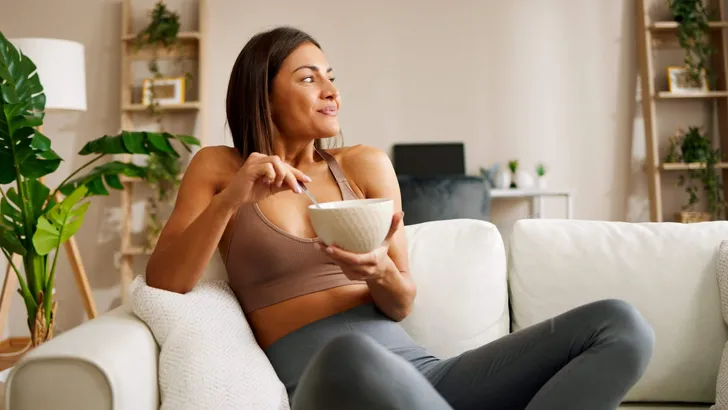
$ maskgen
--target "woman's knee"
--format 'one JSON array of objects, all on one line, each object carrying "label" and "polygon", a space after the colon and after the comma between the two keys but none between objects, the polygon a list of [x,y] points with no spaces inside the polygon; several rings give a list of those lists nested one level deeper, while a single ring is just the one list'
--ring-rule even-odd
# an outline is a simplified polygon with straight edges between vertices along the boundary
[{"label": "woman's knee", "polygon": [[654,345],[654,331],[649,323],[635,306],[620,299],[608,299],[597,302],[598,307],[607,318],[607,331],[604,337],[610,341],[619,345],[624,352],[623,359],[628,360],[634,365],[634,369],[640,373],[644,371],[652,356]]},{"label": "woman's knee", "polygon": [[350,385],[349,381],[355,381],[367,377],[363,372],[371,372],[383,360],[382,356],[386,355],[386,350],[375,342],[371,337],[361,334],[351,333],[334,338],[319,352],[316,358],[316,365],[323,375],[333,376],[329,382]]}]

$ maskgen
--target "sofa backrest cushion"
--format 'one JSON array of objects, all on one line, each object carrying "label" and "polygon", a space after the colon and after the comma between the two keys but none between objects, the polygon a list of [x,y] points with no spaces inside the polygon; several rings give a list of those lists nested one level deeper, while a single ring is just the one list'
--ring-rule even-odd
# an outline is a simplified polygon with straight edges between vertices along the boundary
[{"label": "sofa backrest cushion", "polygon": [[406,226],[411,273],[417,285],[418,290],[413,311],[402,323],[406,331],[419,343],[441,358],[447,358],[494,340],[508,333],[509,323],[505,252],[502,239],[496,227],[489,222],[467,219],[458,219],[443,221],[435,221]]},{"label": "sofa backrest cushion", "polygon": [[629,401],[712,402],[715,398],[716,378],[723,348],[728,336],[721,314],[716,275],[716,258],[720,241],[728,238],[728,222],[718,222],[691,224],[665,223],[635,223],[600,221],[554,220],[521,220],[515,224],[509,247],[509,281],[514,331],[588,302],[606,298],[620,298],[632,304],[646,317],[654,329],[656,341],[652,360],[644,376],[626,397]]}]

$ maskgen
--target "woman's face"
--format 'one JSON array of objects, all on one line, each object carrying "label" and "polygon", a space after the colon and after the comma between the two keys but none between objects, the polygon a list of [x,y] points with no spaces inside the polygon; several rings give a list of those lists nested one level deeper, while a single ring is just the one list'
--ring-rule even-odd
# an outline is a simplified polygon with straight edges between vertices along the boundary
[{"label": "woman's face", "polygon": [[284,61],[277,75],[273,80],[272,93],[270,97],[273,121],[279,133],[287,138],[306,139],[313,139],[331,137],[339,133],[338,113],[341,101],[337,88],[333,84],[333,72],[322,51],[311,43],[304,43],[294,50]]}]

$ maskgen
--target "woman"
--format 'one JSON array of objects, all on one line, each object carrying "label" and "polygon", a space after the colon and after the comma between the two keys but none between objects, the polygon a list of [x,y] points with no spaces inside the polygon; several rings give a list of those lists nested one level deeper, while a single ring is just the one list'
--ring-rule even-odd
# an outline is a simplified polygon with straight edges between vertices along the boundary
[{"label": "woman", "polygon": [[[397,179],[387,155],[375,148],[360,146],[323,150],[321,141],[340,133],[337,117],[341,102],[332,71],[317,41],[301,31],[284,27],[257,34],[244,47],[233,67],[227,95],[227,116],[235,147],[205,147],[194,157],[180,187],[175,209],[147,266],[147,282],[151,286],[182,293],[192,290],[217,247],[223,255],[232,287],[259,342],[290,394],[293,410],[340,409],[615,409],[631,386],[641,377],[652,354],[653,330],[633,307],[623,302],[608,300],[590,303],[445,361],[438,359],[412,341],[397,323],[409,315],[417,289],[408,271],[407,249]],[[300,181],[322,202],[358,198],[392,198],[397,211],[384,244],[369,254],[355,254],[320,244],[307,218],[308,197],[300,194]]]}]

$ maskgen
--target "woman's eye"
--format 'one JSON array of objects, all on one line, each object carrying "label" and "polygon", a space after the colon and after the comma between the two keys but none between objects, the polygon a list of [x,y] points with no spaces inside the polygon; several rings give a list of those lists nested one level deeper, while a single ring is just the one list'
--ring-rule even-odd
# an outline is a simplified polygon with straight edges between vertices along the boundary
[{"label": "woman's eye", "polygon": [[329,81],[334,82],[336,79],[336,77],[333,77],[329,78]]},{"label": "woman's eye", "polygon": [[305,82],[313,82],[313,77],[308,76],[310,77],[306,77],[302,80]]}]

